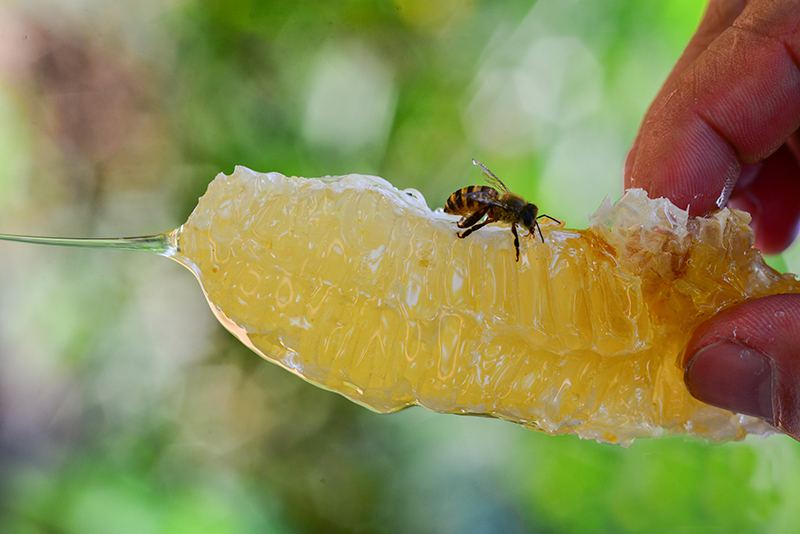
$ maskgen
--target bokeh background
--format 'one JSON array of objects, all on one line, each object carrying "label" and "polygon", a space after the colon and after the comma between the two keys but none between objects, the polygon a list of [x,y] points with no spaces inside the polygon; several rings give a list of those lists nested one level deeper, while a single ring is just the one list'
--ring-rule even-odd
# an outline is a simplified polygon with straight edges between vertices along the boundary
[{"label": "bokeh background", "polygon": [[[702,0],[484,0],[343,0],[339,1],[177,0],[4,0],[0,5],[0,232],[71,236],[142,235],[180,226],[217,172],[231,172],[235,164],[307,177],[354,172],[381,175],[401,188],[419,188],[431,206],[441,206],[451,191],[481,179],[470,158],[481,160],[511,187],[572,227],[583,227],[606,195],[621,196],[621,166],[642,114],[697,25],[705,4]],[[215,322],[191,273],[168,260],[138,253],[67,249],[0,243],[0,533],[330,533],[795,532],[800,518],[800,445],[783,436],[721,444],[681,438],[637,441],[627,449],[562,436],[554,438],[499,421],[434,414],[418,408],[380,416],[307,384],[249,352]],[[798,273],[796,250],[773,262]]]}]

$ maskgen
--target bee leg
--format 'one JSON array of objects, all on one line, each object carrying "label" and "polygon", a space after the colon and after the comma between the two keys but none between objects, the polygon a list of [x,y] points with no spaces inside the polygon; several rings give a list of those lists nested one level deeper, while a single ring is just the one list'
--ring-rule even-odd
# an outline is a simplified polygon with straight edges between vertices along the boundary
[{"label": "bee leg", "polygon": [[467,228],[471,227],[477,223],[488,211],[488,206],[487,208],[479,210],[467,216],[461,217],[463,218],[456,223],[459,228]]},{"label": "bee leg", "polygon": [[519,261],[519,239],[518,234],[515,223],[512,223],[511,227],[512,233],[514,236],[514,244],[516,252],[516,261]]},{"label": "bee leg", "polygon": [[464,238],[468,236],[475,231],[479,229],[493,221],[491,220],[487,220],[479,224],[474,225],[468,228],[462,232],[457,234],[459,238]]}]

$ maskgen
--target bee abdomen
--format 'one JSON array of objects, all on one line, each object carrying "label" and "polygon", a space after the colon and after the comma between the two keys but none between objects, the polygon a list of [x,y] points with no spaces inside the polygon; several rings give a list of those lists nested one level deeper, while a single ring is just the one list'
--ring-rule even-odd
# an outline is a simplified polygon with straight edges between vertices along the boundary
[{"label": "bee abdomen", "polygon": [[470,210],[476,204],[474,199],[469,198],[468,194],[475,194],[486,195],[487,198],[493,198],[497,196],[496,190],[491,187],[485,186],[468,186],[453,193],[448,199],[444,209],[445,213],[458,215]]}]

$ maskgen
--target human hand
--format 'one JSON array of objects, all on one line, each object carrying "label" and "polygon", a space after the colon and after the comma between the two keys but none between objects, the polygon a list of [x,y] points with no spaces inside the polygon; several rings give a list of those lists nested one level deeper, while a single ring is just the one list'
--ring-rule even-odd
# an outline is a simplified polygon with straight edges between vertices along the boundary
[{"label": "human hand", "polygon": [[[667,197],[693,215],[701,215],[726,205],[746,210],[752,215],[756,247],[767,253],[778,253],[792,244],[800,225],[800,24],[800,2],[793,0],[712,0],[697,31],[649,109],[624,166],[625,187],[644,188],[652,198]],[[700,400],[736,412],[760,417],[800,441],[800,295],[780,295],[742,302],[706,322],[695,333],[684,355],[685,380],[691,393]]]}]

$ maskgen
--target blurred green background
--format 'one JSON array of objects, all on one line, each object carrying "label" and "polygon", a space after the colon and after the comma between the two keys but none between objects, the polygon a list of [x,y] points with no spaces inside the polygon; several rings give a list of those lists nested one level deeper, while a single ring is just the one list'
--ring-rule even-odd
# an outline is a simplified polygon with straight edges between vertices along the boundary
[{"label": "blurred green background", "polygon": [[[701,0],[510,0],[374,0],[263,2],[255,0],[4,0],[0,14],[0,232],[76,236],[141,235],[180,226],[217,172],[231,173],[234,165],[305,176],[356,172],[381,175],[401,188],[419,188],[432,206],[441,206],[451,191],[481,179],[470,158],[480,159],[510,186],[571,226],[581,228],[606,195],[621,196],[621,166],[645,109],[695,28],[705,5]],[[551,437],[499,421],[439,415],[418,409],[380,416],[306,383],[249,352],[215,322],[190,272],[167,260],[133,253],[49,248],[5,243],[0,252],[0,533],[384,533],[795,532],[800,518],[800,444],[782,436],[720,444],[680,438],[636,441],[629,449],[577,440],[574,436]],[[797,273],[796,249],[780,260]]]}]

